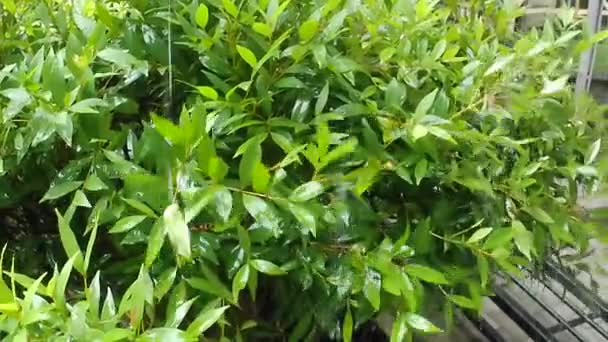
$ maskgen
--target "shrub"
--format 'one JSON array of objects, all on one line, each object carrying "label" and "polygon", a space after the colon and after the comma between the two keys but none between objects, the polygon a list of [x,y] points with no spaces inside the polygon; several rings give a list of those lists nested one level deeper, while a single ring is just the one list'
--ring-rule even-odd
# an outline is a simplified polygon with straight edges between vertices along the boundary
[{"label": "shrub", "polygon": [[1,4],[0,103],[2,110],[2,207],[55,207],[61,252],[48,247],[60,265],[34,280],[10,267],[0,279],[0,328],[10,340],[197,340],[201,334],[224,340],[302,340],[323,337],[350,340],[354,329],[383,311],[395,315],[392,340],[412,339],[413,334],[441,331],[430,319],[429,303],[443,305],[448,321],[456,305],[466,310],[481,310],[482,297],[490,294],[495,270],[519,273],[522,266],[538,264],[566,245],[584,251],[595,232],[576,205],[579,190],[591,191],[603,180],[605,166],[598,162],[606,125],[601,108],[585,98],[575,98],[568,82],[578,53],[602,35],[585,39],[569,11],[540,29],[524,33],[513,30],[521,9],[506,1],[470,1],[465,12],[462,2],[421,0],[352,0],[342,1],[216,0],[185,2],[80,0],[71,2],[6,0]]}]

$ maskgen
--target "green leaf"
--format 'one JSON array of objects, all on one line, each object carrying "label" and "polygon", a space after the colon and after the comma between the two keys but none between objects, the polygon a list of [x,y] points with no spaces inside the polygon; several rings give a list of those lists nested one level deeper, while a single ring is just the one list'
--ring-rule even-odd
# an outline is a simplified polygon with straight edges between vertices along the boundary
[{"label": "green leaf", "polygon": [[278,232],[279,226],[279,219],[273,208],[264,200],[258,197],[249,195],[243,194],[243,203],[247,211],[261,226],[269,229],[275,233],[275,236]]},{"label": "green leaf", "polygon": [[401,342],[405,341],[405,339],[409,331],[408,323],[406,319],[406,314],[398,311],[396,319],[393,322],[391,331],[390,342]]},{"label": "green leaf", "polygon": [[372,269],[368,268],[366,271],[364,285],[363,290],[365,297],[370,303],[376,312],[380,309],[380,301],[381,279],[381,275],[376,271]]},{"label": "green leaf", "polygon": [[154,289],[154,297],[158,300],[162,299],[169,291],[172,287],[174,283],[177,273],[177,267],[171,267],[166,270],[161,274],[156,282]]},{"label": "green leaf", "polygon": [[240,291],[244,289],[247,285],[249,278],[250,271],[249,264],[244,264],[237,272],[233,280],[232,285],[232,293],[234,301],[238,303],[238,299]]},{"label": "green leaf", "polygon": [[474,232],[472,235],[467,241],[469,244],[478,242],[482,240],[486,237],[492,232],[493,228],[482,228]]},{"label": "green leaf", "polygon": [[145,259],[144,264],[147,268],[150,268],[158,256],[162,247],[165,242],[165,237],[167,234],[167,226],[163,223],[163,219],[159,218],[154,224],[150,233],[150,237],[148,239],[148,246],[146,250],[146,255]]},{"label": "green leaf", "polygon": [[268,261],[260,259],[254,259],[250,261],[250,265],[257,270],[262,273],[269,275],[276,276],[288,274],[286,272],[278,266]]},{"label": "green leaf", "polygon": [[513,230],[506,228],[501,228],[499,229],[494,229],[488,237],[485,242],[483,248],[487,250],[492,250],[497,248],[502,247],[510,243],[513,238]]},{"label": "green leaf", "polygon": [[190,231],[186,223],[184,214],[175,202],[166,208],[163,214],[163,219],[169,239],[177,255],[182,256],[189,259],[191,256]]},{"label": "green leaf", "polygon": [[237,51],[242,59],[253,68],[255,68],[257,64],[257,59],[255,55],[252,51],[245,47],[240,45],[237,45]]},{"label": "green leaf", "polygon": [[83,255],[79,247],[76,237],[70,227],[68,222],[64,219],[56,208],[55,211],[57,217],[60,236],[61,241],[64,249],[68,258],[74,258],[73,264],[76,269],[82,274],[84,270],[83,263]]},{"label": "green leaf", "polygon": [[223,220],[225,222],[227,222],[230,216],[232,209],[233,204],[233,200],[232,195],[228,189],[224,187],[222,187],[216,190],[214,195],[215,199],[215,204],[216,210],[219,215]]},{"label": "green leaf", "polygon": [[601,138],[599,138],[591,145],[589,147],[585,155],[585,165],[589,165],[593,164],[597,157],[600,151],[601,147]]},{"label": "green leaf", "polygon": [[81,190],[77,190],[74,196],[72,203],[73,206],[89,208],[91,208],[91,205],[86,196]]},{"label": "green leaf", "polygon": [[541,92],[542,95],[552,95],[557,93],[561,91],[566,87],[569,76],[564,76],[555,80],[545,80],[543,88]]},{"label": "green leaf", "polygon": [[74,191],[80,187],[84,183],[80,181],[66,181],[68,182],[63,182],[52,185],[42,198],[40,202],[48,201],[49,200],[53,200],[64,196]]},{"label": "green leaf", "polygon": [[432,268],[425,266],[417,264],[409,264],[404,267],[404,269],[407,273],[412,276],[420,279],[427,282],[435,284],[445,285],[450,284],[444,274]]},{"label": "green leaf", "polygon": [[415,125],[412,130],[412,139],[414,142],[421,138],[422,138],[428,134],[429,133],[428,129],[424,126],[420,125]]},{"label": "green leaf", "polygon": [[235,18],[238,16],[238,11],[239,11],[237,7],[232,0],[222,0],[222,3],[225,11],[230,15]]},{"label": "green leaf", "polygon": [[481,256],[477,256],[477,261],[478,269],[480,276],[481,285],[482,289],[485,289],[488,283],[489,273],[489,266],[488,261],[485,257]]},{"label": "green leaf", "polygon": [[211,87],[207,86],[197,86],[196,88],[199,93],[205,97],[212,100],[217,101],[219,97],[219,96],[216,90]]},{"label": "green leaf", "polygon": [[549,214],[548,214],[542,209],[538,207],[524,207],[523,210],[530,215],[535,219],[540,222],[546,224],[550,224],[554,223],[554,221]]},{"label": "green leaf", "polygon": [[103,107],[108,106],[106,102],[100,99],[96,98],[90,98],[78,102],[70,106],[69,111],[76,113],[87,114],[95,114],[99,113],[99,110],[93,108],[96,107]]},{"label": "green leaf", "polygon": [[257,22],[252,25],[253,30],[262,35],[268,38],[272,38],[272,28],[268,25],[265,23]]},{"label": "green leaf", "polygon": [[86,179],[84,183],[84,189],[88,190],[89,191],[98,191],[107,189],[108,187],[98,176],[94,174],[90,174]]},{"label": "green leaf", "polygon": [[0,91],[0,95],[7,97],[10,101],[6,107],[3,112],[3,117],[5,122],[11,119],[16,115],[20,113],[24,107],[28,106],[32,101],[31,97],[25,88],[21,87],[17,88],[11,88]]},{"label": "green leaf", "polygon": [[251,184],[254,174],[257,165],[261,163],[262,152],[260,144],[256,143],[251,143],[247,148],[241,159],[239,166],[239,176],[241,181],[241,185],[245,187]]},{"label": "green leaf", "polygon": [[319,94],[319,95],[315,104],[315,114],[318,114],[317,115],[322,113],[326,105],[328,100],[330,87],[329,88],[329,83],[326,83]]},{"label": "green leaf", "polygon": [[405,99],[406,94],[406,90],[405,86],[398,81],[394,77],[387,86],[385,92],[385,101],[388,106],[393,108],[400,109]]},{"label": "green leaf", "polygon": [[452,295],[448,296],[448,299],[455,304],[466,309],[477,309],[477,307],[473,301],[469,298],[459,295]]},{"label": "green leaf", "polygon": [[406,313],[404,317],[408,325],[414,329],[427,333],[438,333],[442,331],[428,320],[420,315],[413,313]]},{"label": "green leaf", "polygon": [[421,119],[426,115],[427,115],[433,104],[439,89],[435,89],[435,90],[425,96],[418,104],[415,111],[414,118],[414,122],[418,122]]},{"label": "green leaf", "polygon": [[523,223],[517,220],[513,220],[512,225],[513,235],[515,243],[520,252],[530,260],[531,260],[531,250],[533,249],[534,237],[531,231],[527,230]]},{"label": "green leaf", "polygon": [[316,234],[316,221],[315,217],[311,211],[304,206],[297,205],[290,202],[289,209],[294,216],[298,221],[304,229],[303,233],[307,235],[309,231],[315,238]]},{"label": "green leaf", "polygon": [[337,147],[330,151],[328,154],[321,158],[319,168],[317,171],[319,171],[331,163],[337,160],[342,158],[351,153],[354,152],[358,144],[358,142],[354,137],[341,144]]},{"label": "green leaf", "polygon": [[342,327],[342,333],[343,341],[346,342],[351,342],[352,340],[353,328],[353,321],[352,314],[350,308],[351,307],[347,307],[346,313],[344,319]]},{"label": "green leaf", "polygon": [[[161,328],[155,328],[145,331],[134,341],[139,342],[154,342],[161,341],[182,342],[186,342],[189,340],[186,333],[180,330],[175,328],[170,328],[165,327]],[[114,341],[121,341],[129,338],[132,333],[131,331],[126,331],[127,335]],[[104,336],[104,341],[106,341],[107,336]]]},{"label": "green leaf", "polygon": [[123,201],[133,208],[150,217],[156,218],[158,215],[149,207],[145,204],[141,202],[134,199],[124,198],[122,198]]},{"label": "green leaf", "polygon": [[195,15],[195,20],[197,24],[200,28],[204,30],[206,27],[208,22],[209,16],[209,12],[208,7],[204,4],[200,4],[197,9]]},{"label": "green leaf", "polygon": [[211,308],[203,310],[197,317],[188,327],[186,332],[190,337],[198,339],[201,335],[218,321],[229,307],[230,306],[225,306],[218,308]]},{"label": "green leaf", "polygon": [[426,175],[428,166],[428,163],[426,159],[421,159],[416,165],[415,167],[414,174],[416,182],[416,185],[420,185],[420,184],[422,180]]},{"label": "green leaf", "polygon": [[315,20],[307,20],[300,26],[299,31],[300,40],[304,42],[306,42],[313,38],[314,36],[317,32],[319,26],[319,22]]},{"label": "green leaf", "polygon": [[115,223],[113,227],[109,231],[109,233],[123,233],[128,231],[132,229],[143,221],[148,216],[139,215],[134,216],[128,216],[121,219]]},{"label": "green leaf", "polygon": [[262,193],[266,192],[268,185],[270,181],[270,174],[268,170],[263,163],[259,162],[254,166],[252,177],[252,185],[253,189],[257,192]]},{"label": "green leaf", "polygon": [[65,312],[66,310],[66,305],[65,292],[75,259],[79,256],[81,257],[81,254],[71,256],[68,260],[64,265],[61,271],[58,276],[54,291],[53,298],[55,302],[55,305],[60,311]]},{"label": "green leaf", "polygon": [[312,199],[318,196],[323,193],[324,189],[323,185],[316,181],[310,181],[299,186],[294,190],[289,197],[289,200],[296,202],[304,202]]}]

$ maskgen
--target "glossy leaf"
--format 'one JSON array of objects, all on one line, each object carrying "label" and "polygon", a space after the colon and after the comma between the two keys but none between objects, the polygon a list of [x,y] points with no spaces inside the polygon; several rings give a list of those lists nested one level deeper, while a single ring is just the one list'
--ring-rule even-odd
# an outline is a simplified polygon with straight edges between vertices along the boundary
[{"label": "glossy leaf", "polygon": [[276,265],[271,262],[265,260],[259,259],[255,259],[250,261],[251,266],[260,272],[269,275],[275,276],[284,275],[288,273],[286,272]]},{"label": "glossy leaf", "polygon": [[53,185],[44,195],[40,201],[43,202],[49,200],[53,200],[64,196],[74,191],[80,187],[84,183],[79,181],[67,181],[69,182],[64,182]]},{"label": "glossy leaf", "polygon": [[182,256],[186,258],[190,258],[191,254],[190,231],[186,223],[184,214],[181,210],[178,205],[174,203],[165,209],[163,216],[163,221],[166,226],[167,235],[177,255]]},{"label": "glossy leaf", "polygon": [[241,58],[248,64],[253,68],[255,68],[257,64],[257,59],[255,55],[252,51],[245,47],[240,45],[237,45],[237,50]]},{"label": "glossy leaf", "polygon": [[444,274],[432,268],[426,266],[415,264],[409,264],[404,267],[404,269],[407,273],[412,276],[420,279],[427,282],[435,284],[450,284]]}]

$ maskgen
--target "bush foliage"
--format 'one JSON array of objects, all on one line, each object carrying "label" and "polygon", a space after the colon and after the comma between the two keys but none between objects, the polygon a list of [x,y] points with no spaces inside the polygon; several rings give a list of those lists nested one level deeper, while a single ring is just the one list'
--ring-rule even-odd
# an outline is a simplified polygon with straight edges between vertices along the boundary
[{"label": "bush foliage", "polygon": [[[491,294],[494,271],[518,273],[523,265],[538,264],[566,245],[583,252],[596,232],[576,204],[579,191],[591,191],[604,179],[600,139],[606,130],[603,109],[587,99],[575,97],[568,82],[579,52],[604,36],[585,37],[571,11],[537,29],[524,33],[515,31],[515,20],[524,13],[513,1],[355,0],[206,0],[202,1],[0,0],[1,205],[3,212],[24,211],[34,225],[7,232],[9,251],[20,251],[12,261],[8,251],[0,265],[0,336],[9,341],[114,341],[251,340],[312,340],[322,337],[350,340],[354,330],[383,311],[395,315],[391,340],[410,340],[414,334],[441,331],[429,318],[429,302],[442,305],[449,321],[455,305],[465,310],[480,310],[483,296]],[[52,263],[21,246],[24,234],[43,243]]]}]

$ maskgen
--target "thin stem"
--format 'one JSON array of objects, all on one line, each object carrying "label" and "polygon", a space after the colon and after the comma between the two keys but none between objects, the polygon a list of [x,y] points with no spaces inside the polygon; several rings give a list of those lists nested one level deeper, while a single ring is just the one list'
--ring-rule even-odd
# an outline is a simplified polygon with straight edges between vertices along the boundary
[{"label": "thin stem", "polygon": [[231,187],[226,186],[226,188],[232,191],[254,196],[265,198],[270,200],[279,201],[287,201],[287,199],[285,198],[272,196],[270,195],[256,192],[244,190],[239,188]]},{"label": "thin stem", "polygon": [[462,109],[453,115],[452,116],[450,119],[452,120],[459,117],[466,112],[474,108],[480,104],[483,103],[484,99],[482,98],[483,99],[479,99],[473,102],[466,107]]}]

